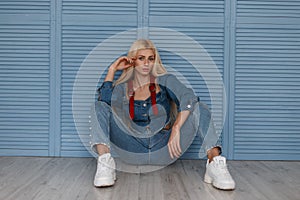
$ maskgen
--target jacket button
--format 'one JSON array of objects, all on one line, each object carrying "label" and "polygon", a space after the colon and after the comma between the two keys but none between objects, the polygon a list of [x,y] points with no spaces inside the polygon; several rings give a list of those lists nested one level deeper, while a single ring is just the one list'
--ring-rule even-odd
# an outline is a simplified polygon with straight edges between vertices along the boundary
[{"label": "jacket button", "polygon": [[148,105],[145,103],[144,102],[143,107],[146,107]]}]

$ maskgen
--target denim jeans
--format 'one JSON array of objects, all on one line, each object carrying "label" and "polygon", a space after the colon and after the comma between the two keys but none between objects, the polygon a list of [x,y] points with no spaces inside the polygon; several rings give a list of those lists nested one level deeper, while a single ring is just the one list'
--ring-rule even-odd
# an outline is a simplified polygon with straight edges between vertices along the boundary
[{"label": "denim jeans", "polygon": [[[153,133],[149,127],[143,127],[138,131],[129,129],[136,129],[136,125],[132,124],[127,124],[131,121],[129,120],[125,123],[120,120],[114,113],[110,105],[101,101],[96,101],[91,110],[90,121],[91,140],[90,142],[92,151],[97,155],[96,144],[104,144],[109,147],[112,152],[113,156],[118,156],[123,161],[130,164],[138,164],[143,165],[147,164],[156,165],[167,165],[175,161],[177,158],[171,159],[167,145],[172,129],[167,130],[162,127],[159,132]],[[215,129],[210,110],[206,105],[199,101],[191,112],[181,129],[180,144],[183,153],[186,151],[193,141],[196,135],[199,136],[201,147],[198,156],[202,159],[206,154],[207,150],[215,146],[219,146],[218,140],[219,136]]]}]

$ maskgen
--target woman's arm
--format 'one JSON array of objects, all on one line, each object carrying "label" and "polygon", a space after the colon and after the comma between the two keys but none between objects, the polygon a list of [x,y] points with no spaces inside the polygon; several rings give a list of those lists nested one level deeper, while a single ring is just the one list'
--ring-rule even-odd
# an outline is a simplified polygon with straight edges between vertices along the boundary
[{"label": "woman's arm", "polygon": [[173,125],[173,129],[174,128],[180,129],[187,119],[190,113],[190,111],[188,110],[184,110],[180,112],[179,112],[176,118],[176,120]]},{"label": "woman's arm", "polygon": [[101,101],[105,102],[109,105],[111,105],[111,103],[112,93],[114,89],[113,82],[115,74],[116,71],[125,69],[133,65],[133,59],[130,59],[125,56],[121,56],[123,57],[118,58],[109,68],[106,76],[104,81],[101,86],[98,90],[99,94],[98,100]]},{"label": "woman's arm", "polygon": [[165,86],[169,97],[177,106],[178,113],[176,119],[172,128],[172,131],[169,140],[168,145],[170,156],[172,159],[175,157],[179,158],[182,152],[180,145],[180,130],[183,125],[187,119],[190,113],[193,109],[195,104],[198,100],[198,98],[194,93],[192,89],[188,88],[177,79],[175,75],[168,74],[163,78],[162,82]]},{"label": "woman's arm", "polygon": [[110,67],[108,70],[108,72],[105,78],[104,82],[111,81],[109,82],[113,82],[115,73],[117,71],[115,69]]},{"label": "woman's arm", "polygon": [[174,123],[170,137],[168,143],[168,147],[170,155],[170,157],[173,159],[175,157],[177,158],[181,156],[182,151],[180,145],[180,129],[187,119],[190,113],[190,111],[189,110],[185,110],[180,112],[179,112]]},{"label": "woman's arm", "polygon": [[114,79],[115,72],[119,70],[123,70],[128,68],[132,66],[133,66],[133,58],[131,59],[125,56],[121,56],[123,57],[120,57],[109,67],[108,72],[106,76],[105,81],[113,81]]},{"label": "woman's arm", "polygon": [[177,106],[178,113],[179,112],[186,110],[193,110],[194,106],[199,100],[200,99],[196,96],[191,88],[188,88],[175,77],[177,76],[170,74],[169,74],[162,76],[160,79],[160,84],[166,87],[167,95]]}]

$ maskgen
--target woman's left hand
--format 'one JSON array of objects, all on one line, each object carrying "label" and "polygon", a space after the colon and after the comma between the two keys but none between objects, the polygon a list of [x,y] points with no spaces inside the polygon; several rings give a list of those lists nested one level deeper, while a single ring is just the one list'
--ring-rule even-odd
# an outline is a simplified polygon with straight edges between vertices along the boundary
[{"label": "woman's left hand", "polygon": [[168,143],[168,147],[170,156],[173,160],[174,157],[179,158],[181,155],[182,150],[181,152],[180,141],[180,128],[173,127],[172,130]]}]

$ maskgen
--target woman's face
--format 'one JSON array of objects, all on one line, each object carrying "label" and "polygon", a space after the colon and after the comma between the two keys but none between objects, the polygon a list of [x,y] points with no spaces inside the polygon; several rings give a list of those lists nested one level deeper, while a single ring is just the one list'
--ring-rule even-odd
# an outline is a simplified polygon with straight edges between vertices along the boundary
[{"label": "woman's face", "polygon": [[141,49],[143,50],[138,50],[136,57],[135,64],[135,70],[136,74],[143,75],[149,75],[152,70],[152,69],[154,65],[155,60],[155,56],[154,52],[150,49]]}]

